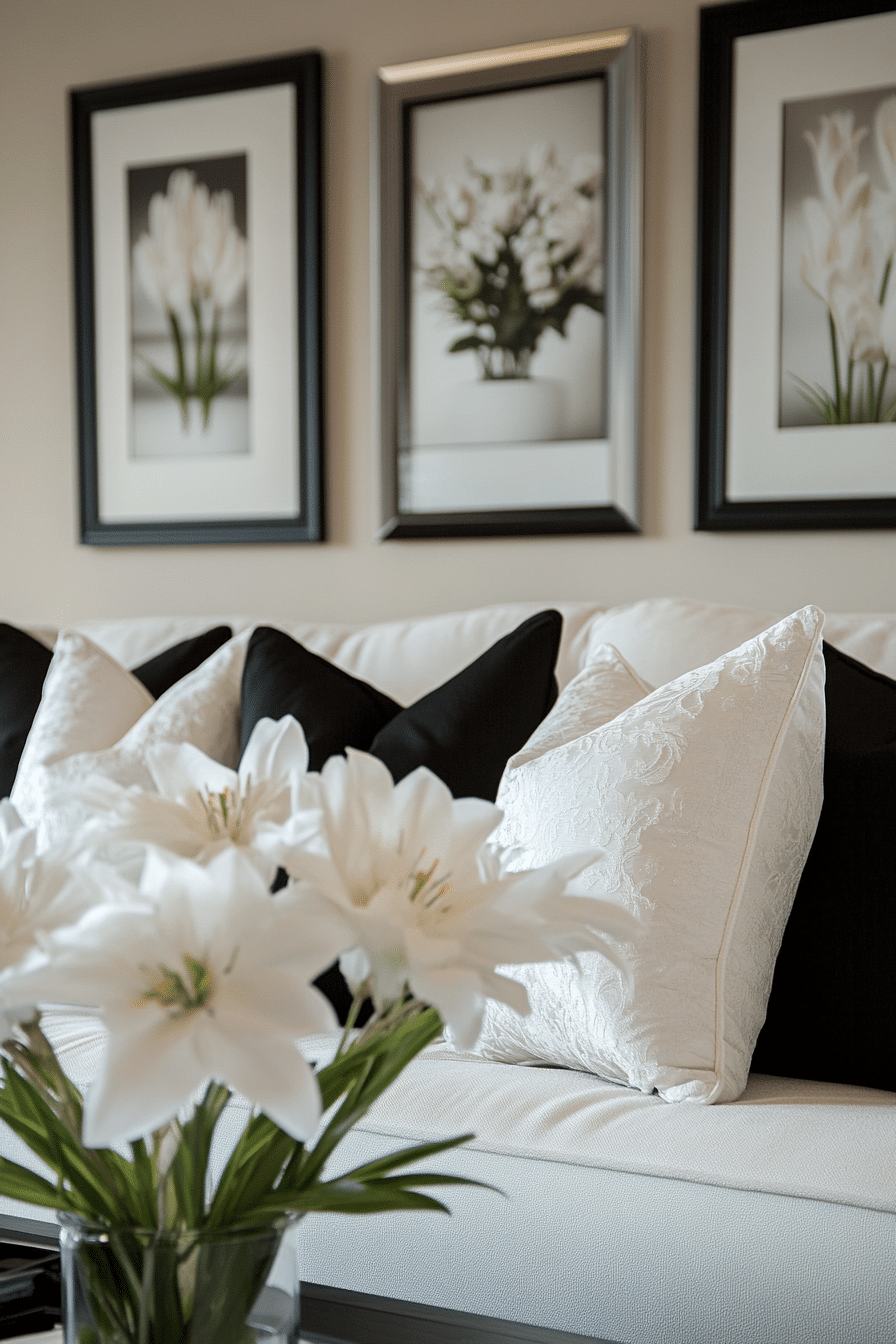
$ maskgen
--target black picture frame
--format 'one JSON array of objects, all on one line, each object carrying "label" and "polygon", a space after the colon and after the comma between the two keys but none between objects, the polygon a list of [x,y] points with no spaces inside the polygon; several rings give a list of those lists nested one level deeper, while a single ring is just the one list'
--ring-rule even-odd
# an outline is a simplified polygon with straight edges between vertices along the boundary
[{"label": "black picture frame", "polygon": [[[77,403],[81,541],[89,545],[110,546],[320,542],[324,537],[323,218],[322,195],[322,56],[311,49],[269,58],[70,89]],[[143,191],[143,226],[149,238],[149,192],[158,175],[184,164],[195,189],[204,191],[221,218],[213,171],[230,171],[231,158],[242,173],[243,193],[231,213],[237,246],[243,247],[244,366],[227,352],[224,298],[228,274],[216,292],[209,281],[199,300],[195,278],[178,321],[186,334],[195,302],[203,313],[179,345],[171,334],[161,370],[137,352],[138,283],[134,243],[137,193]],[[223,393],[234,431],[197,451],[170,429],[172,400],[184,434],[198,404],[202,430],[213,423]],[[137,409],[155,416],[152,431],[138,430]],[[151,322],[171,324],[164,295]],[[178,396],[159,380],[160,373],[172,384],[181,368]],[[138,369],[149,390],[137,391]],[[194,377],[182,375],[195,356]],[[248,222],[240,234],[239,209]]]},{"label": "black picture frame", "polygon": [[[798,29],[801,47],[793,68],[812,61],[813,42],[827,40],[823,26],[896,13],[892,0],[737,0],[733,3],[701,7],[699,49],[698,260],[696,390],[697,463],[695,529],[712,531],[886,528],[896,526],[896,487],[873,492],[860,480],[820,492],[809,477],[794,491],[764,490],[759,498],[731,487],[731,434],[740,427],[731,395],[733,326],[754,301],[745,284],[739,287],[733,255],[736,117],[735,51],[740,40]],[[768,257],[768,264],[778,267],[782,242],[782,172],[775,179],[778,192],[778,255]],[[843,436],[846,426],[819,424],[825,434]],[[770,404],[759,411],[769,424],[775,412]],[[780,397],[780,381],[776,392],[770,385],[764,401]],[[783,382],[783,361],[779,350],[775,369]],[[892,59],[891,83],[896,86],[896,58]],[[889,426],[896,458],[896,426]],[[780,311],[775,339],[782,341]],[[862,426],[876,433],[881,426]]]},{"label": "black picture frame", "polygon": [[[643,38],[633,27],[386,67],[374,79],[376,125],[374,173],[377,195],[374,212],[376,415],[381,451],[381,540],[639,532],[640,526],[641,324],[643,177]],[[450,109],[485,95],[535,91],[547,95],[590,80],[603,82],[605,178],[605,354],[589,376],[606,379],[602,431],[582,437],[586,476],[590,442],[599,443],[606,463],[601,483],[584,490],[571,470],[572,498],[548,505],[539,498],[526,504],[454,499],[449,508],[435,506],[438,490],[410,498],[408,466],[418,448],[411,435],[412,276],[415,259],[412,224],[415,165],[411,146],[412,126],[419,112]],[[544,435],[546,447],[562,445],[577,435]],[[529,492],[536,497],[545,466],[539,465]],[[487,441],[472,447],[493,448],[496,441]],[[451,482],[464,476],[458,466]]]}]

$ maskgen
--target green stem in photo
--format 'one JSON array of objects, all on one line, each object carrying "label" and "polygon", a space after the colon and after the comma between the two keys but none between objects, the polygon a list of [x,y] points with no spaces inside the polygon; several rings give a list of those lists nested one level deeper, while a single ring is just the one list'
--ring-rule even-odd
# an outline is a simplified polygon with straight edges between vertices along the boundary
[{"label": "green stem in photo", "polygon": [[843,396],[841,384],[839,355],[836,329],[832,312],[829,308],[828,315],[832,354],[834,385],[834,402],[837,408],[838,418],[842,421],[842,414]]},{"label": "green stem in photo", "polygon": [[878,423],[888,418],[884,415],[883,406],[885,388],[890,370],[890,363],[888,359],[885,359],[881,372],[877,388],[876,398],[874,408],[873,420]]},{"label": "green stem in photo", "polygon": [[218,312],[215,308],[209,341],[204,382],[200,394],[203,410],[203,428],[208,428],[211,406],[213,399],[222,388],[217,372],[217,354],[219,331]]},{"label": "green stem in photo", "polygon": [[188,400],[189,394],[183,338],[178,317],[172,309],[168,309],[167,314],[175,351],[176,367],[176,377],[173,384],[173,389],[180,402],[184,429],[188,423]]},{"label": "green stem in photo", "polygon": [[844,401],[840,418],[840,424],[853,423],[853,393],[855,362],[851,355],[848,360],[846,386],[844,396]]},{"label": "green stem in photo", "polygon": [[204,330],[203,326],[201,304],[198,296],[194,294],[191,299],[191,307],[195,330],[196,347],[195,354],[195,368],[192,392],[203,400],[203,409],[205,409],[204,400],[202,393],[205,381],[204,372]]}]

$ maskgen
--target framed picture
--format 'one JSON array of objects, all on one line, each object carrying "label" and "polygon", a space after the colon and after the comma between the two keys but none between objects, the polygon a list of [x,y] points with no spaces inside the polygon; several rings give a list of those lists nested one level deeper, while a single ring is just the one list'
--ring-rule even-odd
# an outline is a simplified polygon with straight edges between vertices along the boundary
[{"label": "framed picture", "polygon": [[758,0],[701,9],[700,71],[697,529],[708,530],[896,527],[896,102],[896,6],[869,0]]},{"label": "framed picture", "polygon": [[628,28],[383,68],[377,75],[379,195],[374,263],[378,277],[377,339],[384,538],[458,537],[638,531],[639,475],[642,188],[642,88],[640,35]]},{"label": "framed picture", "polygon": [[81,541],[95,545],[321,541],[323,534],[322,463],[321,56],[306,52],[259,61],[80,89],[70,93],[73,170]]}]

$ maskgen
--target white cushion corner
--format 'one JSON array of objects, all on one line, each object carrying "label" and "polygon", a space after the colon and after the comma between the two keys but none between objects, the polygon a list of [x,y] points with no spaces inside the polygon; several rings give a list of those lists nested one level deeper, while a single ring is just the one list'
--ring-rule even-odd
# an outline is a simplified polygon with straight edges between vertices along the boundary
[{"label": "white cushion corner", "polygon": [[65,796],[65,792],[93,775],[101,775],[121,785],[154,788],[144,761],[148,747],[162,742],[189,743],[222,764],[235,768],[239,756],[241,679],[251,629],[233,637],[156,700],[133,675],[78,631],[62,633],[16,779],[12,800],[27,824],[37,829],[40,850],[67,838],[86,820],[82,804]]}]

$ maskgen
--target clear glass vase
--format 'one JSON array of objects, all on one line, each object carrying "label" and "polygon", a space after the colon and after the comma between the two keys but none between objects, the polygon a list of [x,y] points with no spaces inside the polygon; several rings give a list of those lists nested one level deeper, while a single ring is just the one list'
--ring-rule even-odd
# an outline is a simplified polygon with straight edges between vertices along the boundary
[{"label": "clear glass vase", "polygon": [[210,1233],[108,1229],[67,1214],[59,1214],[64,1344],[260,1344],[298,1344],[300,1289],[291,1221],[282,1221],[270,1226]]}]

